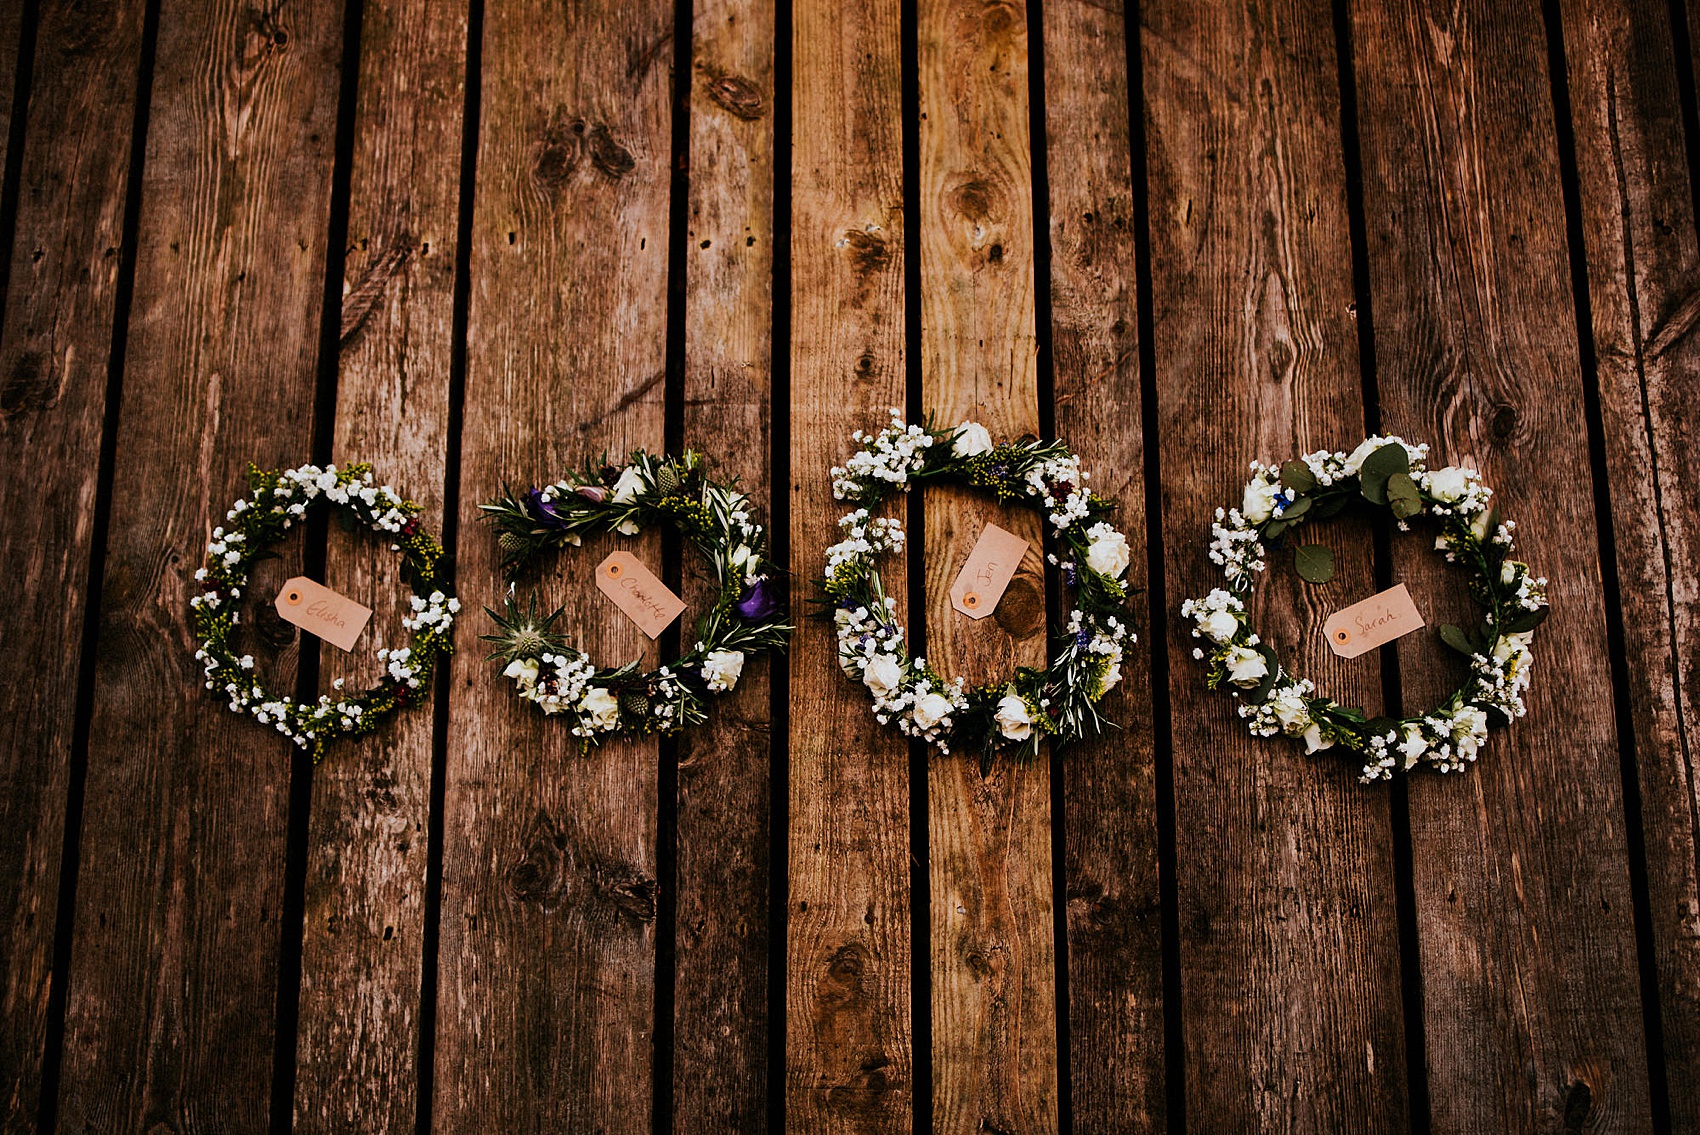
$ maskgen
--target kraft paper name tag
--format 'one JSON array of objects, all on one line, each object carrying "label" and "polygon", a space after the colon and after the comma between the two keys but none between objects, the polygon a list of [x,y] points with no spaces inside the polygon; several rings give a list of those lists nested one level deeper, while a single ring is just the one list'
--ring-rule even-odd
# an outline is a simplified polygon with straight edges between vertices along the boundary
[{"label": "kraft paper name tag", "polygon": [[625,551],[616,551],[608,555],[596,568],[596,582],[600,590],[651,639],[655,639],[687,606],[635,557]]},{"label": "kraft paper name tag", "polygon": [[1028,543],[1025,539],[989,523],[983,531],[968,560],[954,582],[949,594],[955,610],[972,619],[984,618],[993,612],[1027,551]]},{"label": "kraft paper name tag", "polygon": [[278,614],[286,621],[346,651],[351,651],[371,616],[372,610],[305,577],[295,577],[287,580],[274,602]]},{"label": "kraft paper name tag", "polygon": [[1403,583],[1333,614],[1324,623],[1324,633],[1333,652],[1344,658],[1353,658],[1424,626],[1424,621]]}]

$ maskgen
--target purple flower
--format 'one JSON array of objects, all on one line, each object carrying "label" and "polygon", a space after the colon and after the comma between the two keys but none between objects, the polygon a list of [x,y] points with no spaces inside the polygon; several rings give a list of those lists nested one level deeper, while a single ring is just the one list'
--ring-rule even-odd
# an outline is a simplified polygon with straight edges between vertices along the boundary
[{"label": "purple flower", "polygon": [[768,586],[768,581],[763,579],[750,586],[736,605],[740,615],[747,620],[764,619],[774,614],[779,608]]},{"label": "purple flower", "polygon": [[568,527],[569,519],[557,510],[554,503],[544,498],[541,490],[534,488],[527,493],[526,499],[528,510],[536,521],[544,527],[560,530]]}]

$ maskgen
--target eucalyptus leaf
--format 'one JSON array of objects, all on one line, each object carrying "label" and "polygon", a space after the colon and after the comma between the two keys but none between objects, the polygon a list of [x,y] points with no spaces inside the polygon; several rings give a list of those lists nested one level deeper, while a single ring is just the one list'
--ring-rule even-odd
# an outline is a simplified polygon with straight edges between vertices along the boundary
[{"label": "eucalyptus leaf", "polygon": [[1408,473],[1397,473],[1388,478],[1385,491],[1391,511],[1396,518],[1403,520],[1420,513],[1423,507],[1416,484]]},{"label": "eucalyptus leaf", "polygon": [[1283,463],[1280,472],[1280,481],[1282,485],[1296,494],[1309,493],[1319,485],[1310,469],[1303,461],[1294,459]]},{"label": "eucalyptus leaf", "polygon": [[1325,583],[1332,579],[1335,573],[1334,557],[1331,549],[1323,545],[1313,544],[1296,547],[1294,554],[1294,563],[1295,569],[1301,578],[1313,584]]},{"label": "eucalyptus leaf", "polygon": [[1272,541],[1279,537],[1289,526],[1287,520],[1283,518],[1270,521],[1262,530],[1263,538]]},{"label": "eucalyptus leaf", "polygon": [[1328,519],[1337,515],[1345,508],[1352,498],[1347,493],[1334,493],[1320,498],[1311,498],[1317,501],[1311,513],[1311,519],[1316,520]]},{"label": "eucalyptus leaf", "polygon": [[1450,624],[1444,624],[1439,629],[1439,634],[1443,642],[1453,649],[1466,656],[1471,656],[1477,653],[1464,629]]},{"label": "eucalyptus leaf", "polygon": [[1300,496],[1289,504],[1282,510],[1281,519],[1291,522],[1307,513],[1312,506],[1312,498],[1305,496]]},{"label": "eucalyptus leaf", "polygon": [[1391,443],[1376,450],[1366,458],[1360,470],[1360,482],[1362,495],[1373,503],[1383,505],[1387,503],[1387,485],[1390,478],[1396,474],[1409,474],[1409,457],[1402,444]]},{"label": "eucalyptus leaf", "polygon": [[1523,611],[1503,624],[1500,629],[1503,634],[1519,634],[1534,630],[1547,620],[1551,609],[1544,606],[1532,611]]}]

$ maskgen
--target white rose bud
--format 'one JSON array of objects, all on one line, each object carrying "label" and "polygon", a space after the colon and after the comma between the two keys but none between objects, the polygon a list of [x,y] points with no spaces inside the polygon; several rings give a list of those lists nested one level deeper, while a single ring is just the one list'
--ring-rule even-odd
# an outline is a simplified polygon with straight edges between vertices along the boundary
[{"label": "white rose bud", "polygon": [[617,699],[605,688],[595,686],[579,702],[579,711],[588,717],[593,728],[604,731],[610,731],[617,727],[619,712]]},{"label": "white rose bud", "polygon": [[936,692],[930,692],[916,701],[912,711],[912,717],[916,725],[923,730],[930,729],[944,718],[949,715],[954,707],[948,699]]},{"label": "white rose bud", "polygon": [[1106,669],[1101,679],[1099,687],[1099,696],[1101,697],[1116,686],[1122,678],[1119,660],[1111,663]]},{"label": "white rose bud", "polygon": [[1247,520],[1254,524],[1260,524],[1272,515],[1277,494],[1277,488],[1260,477],[1247,485],[1240,510]]},{"label": "white rose bud", "polygon": [[1440,501],[1448,503],[1454,502],[1464,497],[1469,485],[1469,479],[1466,470],[1455,466],[1448,466],[1430,474],[1428,480],[1430,494]]},{"label": "white rose bud", "polygon": [[1009,694],[1000,700],[995,716],[995,720],[1002,735],[1007,739],[1019,741],[1028,739],[1032,732],[1032,717],[1025,701],[1017,695]]},{"label": "white rose bud", "polygon": [[882,699],[890,697],[902,681],[903,673],[902,668],[894,655],[875,655],[866,664],[863,671],[863,682],[875,696]]},{"label": "white rose bud", "polygon": [[955,430],[952,451],[955,456],[965,458],[988,452],[994,447],[988,429],[977,422],[963,421]]},{"label": "white rose bud", "polygon": [[1238,619],[1230,612],[1223,610],[1217,610],[1210,612],[1199,620],[1199,629],[1205,636],[1218,643],[1226,643],[1237,633],[1239,626]]},{"label": "white rose bud", "polygon": [[1388,443],[1384,438],[1370,438],[1361,443],[1347,458],[1345,462],[1345,472],[1354,475],[1358,473],[1368,456]]},{"label": "white rose bud", "polygon": [[1098,533],[1089,544],[1085,558],[1087,565],[1092,571],[1112,579],[1118,579],[1130,564],[1130,550],[1125,536],[1107,526],[1100,526],[1093,530]]},{"label": "white rose bud", "polygon": [[1320,726],[1313,724],[1306,731],[1303,736],[1305,741],[1307,754],[1313,753],[1333,747],[1335,743],[1333,739],[1323,735]]},{"label": "white rose bud", "polygon": [[1267,664],[1261,653],[1247,647],[1236,647],[1229,651],[1224,660],[1229,679],[1234,684],[1243,688],[1256,687],[1268,674]]},{"label": "white rose bud", "polygon": [[516,659],[510,662],[503,672],[505,677],[516,680],[521,688],[528,689],[534,686],[539,674],[539,666],[537,661],[533,659]]}]

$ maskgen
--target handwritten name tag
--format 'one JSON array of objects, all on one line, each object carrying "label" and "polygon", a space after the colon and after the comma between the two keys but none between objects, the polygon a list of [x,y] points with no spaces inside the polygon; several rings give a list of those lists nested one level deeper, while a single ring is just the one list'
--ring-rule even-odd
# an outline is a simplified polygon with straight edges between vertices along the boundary
[{"label": "handwritten name tag", "polygon": [[346,651],[351,651],[372,614],[372,610],[304,577],[295,577],[287,580],[274,602],[277,612],[286,621]]},{"label": "handwritten name tag", "polygon": [[1404,583],[1332,614],[1324,623],[1324,633],[1333,652],[1344,658],[1353,658],[1424,626],[1424,622]]},{"label": "handwritten name tag", "polygon": [[949,592],[954,610],[972,619],[981,619],[992,613],[1027,551],[1028,541],[993,524],[987,524],[968,559]]},{"label": "handwritten name tag", "polygon": [[616,551],[608,555],[596,568],[596,582],[600,590],[651,639],[655,639],[687,606],[635,557],[625,551]]}]

